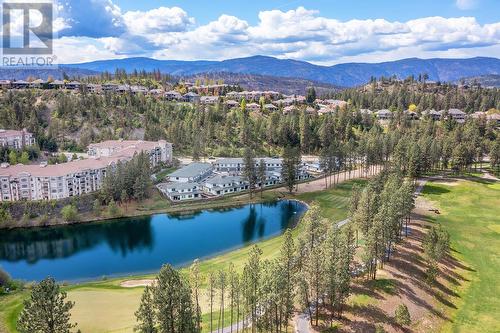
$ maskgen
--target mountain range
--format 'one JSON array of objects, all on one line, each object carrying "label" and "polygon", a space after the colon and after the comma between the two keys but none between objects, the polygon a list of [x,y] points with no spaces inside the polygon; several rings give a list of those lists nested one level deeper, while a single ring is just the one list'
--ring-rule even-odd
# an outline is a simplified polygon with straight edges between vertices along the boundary
[{"label": "mountain range", "polygon": [[417,76],[426,73],[431,81],[439,81],[456,82],[463,78],[477,77],[500,74],[500,59],[485,57],[462,59],[427,59],[411,58],[388,62],[376,63],[347,63],[330,66],[325,66],[313,64],[303,61],[276,58],[267,56],[253,56],[251,57],[231,59],[220,61],[195,61],[161,60],[141,57],[120,59],[103,60],[84,63],[60,65],[58,69],[0,69],[0,79],[25,79],[29,76],[46,78],[50,75],[56,78],[61,78],[64,72],[71,77],[95,75],[105,71],[112,73],[117,69],[123,69],[129,72],[136,70],[142,70],[151,71],[156,70],[176,76],[191,77],[197,75],[213,75],[223,73],[231,73],[240,78],[250,75],[270,77],[289,78],[314,82],[319,82],[338,87],[350,87],[357,86],[367,83],[371,77],[394,76],[403,79],[411,75]]},{"label": "mountain range", "polygon": [[186,76],[204,73],[224,72],[298,78],[327,83],[338,86],[349,87],[360,85],[369,81],[371,77],[390,76],[395,75],[399,78],[405,78],[411,75],[428,74],[429,80],[454,82],[464,77],[479,76],[489,74],[500,74],[500,59],[495,58],[481,57],[462,59],[425,59],[411,58],[388,62],[376,63],[347,63],[330,66],[315,65],[304,61],[277,58],[266,56],[254,56],[243,58],[239,58],[220,61],[195,61],[161,60],[146,58],[133,58],[106,60],[75,64],[64,65],[65,67],[82,69],[100,72],[107,71],[112,73],[119,68],[131,73],[134,69],[147,71],[158,70],[164,73],[181,76]]}]

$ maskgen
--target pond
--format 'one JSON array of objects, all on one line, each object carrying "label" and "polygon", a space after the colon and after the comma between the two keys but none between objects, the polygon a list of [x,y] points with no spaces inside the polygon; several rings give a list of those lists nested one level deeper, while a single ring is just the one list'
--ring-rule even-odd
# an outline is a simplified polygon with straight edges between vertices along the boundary
[{"label": "pond", "polygon": [[196,211],[188,214],[159,214],[145,217],[125,218],[104,222],[97,222],[54,227],[26,229],[0,230],[0,266],[15,278],[29,281],[42,279],[49,276],[62,281],[80,281],[112,276],[121,276],[155,272],[165,263],[179,266],[191,263],[194,259],[208,257],[268,238],[278,235],[297,221],[307,208],[303,203],[290,200],[281,200],[268,203],[254,204],[231,208]]}]

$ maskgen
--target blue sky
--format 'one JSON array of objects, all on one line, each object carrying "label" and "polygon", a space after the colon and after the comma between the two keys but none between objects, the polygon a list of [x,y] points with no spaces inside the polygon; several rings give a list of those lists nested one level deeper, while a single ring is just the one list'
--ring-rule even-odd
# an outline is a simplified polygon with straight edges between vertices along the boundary
[{"label": "blue sky", "polygon": [[480,23],[491,23],[499,21],[500,11],[500,0],[469,1],[471,4],[468,10],[461,9],[457,6],[456,1],[440,0],[319,0],[306,1],[282,0],[277,1],[273,0],[261,1],[263,0],[243,1],[232,0],[188,1],[154,0],[139,1],[135,0],[119,0],[114,2],[125,10],[148,10],[162,6],[168,7],[177,6],[182,8],[192,15],[196,17],[199,23],[204,24],[216,19],[221,14],[233,15],[246,20],[253,24],[257,23],[259,11],[275,9],[288,10],[302,6],[320,11],[322,15],[342,20],[380,18],[391,20],[405,21],[417,18],[430,16],[457,17],[465,15],[473,15]]},{"label": "blue sky", "polygon": [[240,1],[233,0],[187,1],[152,0],[145,1],[129,0],[58,0],[58,18],[55,24],[59,37],[54,43],[59,61],[65,64],[103,59],[145,56],[160,59],[193,60],[218,60],[259,54],[307,61],[320,64],[332,64],[348,62],[379,62],[411,57],[431,58],[436,57],[461,58],[479,56],[500,57],[500,0],[323,0],[301,1],[294,0]]}]

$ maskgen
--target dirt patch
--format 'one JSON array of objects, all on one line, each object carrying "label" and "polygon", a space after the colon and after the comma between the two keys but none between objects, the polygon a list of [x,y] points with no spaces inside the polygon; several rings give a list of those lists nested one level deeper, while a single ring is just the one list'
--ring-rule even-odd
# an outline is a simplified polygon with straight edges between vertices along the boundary
[{"label": "dirt patch", "polygon": [[121,287],[127,288],[142,287],[151,286],[154,284],[155,280],[153,279],[141,279],[139,280],[130,280],[122,281],[120,284]]}]

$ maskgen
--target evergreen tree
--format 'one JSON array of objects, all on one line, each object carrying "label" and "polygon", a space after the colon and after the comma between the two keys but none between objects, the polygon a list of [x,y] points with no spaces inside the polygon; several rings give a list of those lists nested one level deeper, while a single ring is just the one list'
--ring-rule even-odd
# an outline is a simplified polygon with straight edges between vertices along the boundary
[{"label": "evergreen tree", "polygon": [[67,294],[63,292],[53,278],[46,278],[33,287],[30,297],[24,301],[22,310],[19,316],[17,324],[17,330],[22,333],[69,333],[73,327],[77,325],[70,323],[70,311],[73,307],[74,303],[66,300]]}]

